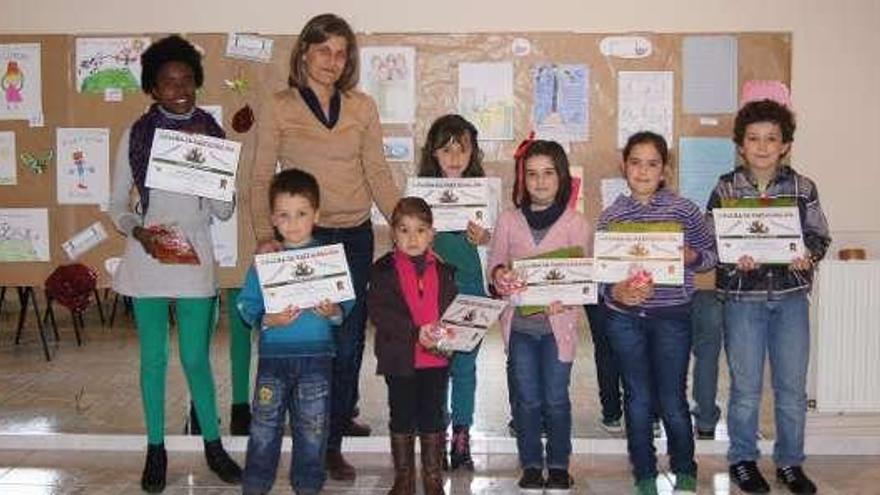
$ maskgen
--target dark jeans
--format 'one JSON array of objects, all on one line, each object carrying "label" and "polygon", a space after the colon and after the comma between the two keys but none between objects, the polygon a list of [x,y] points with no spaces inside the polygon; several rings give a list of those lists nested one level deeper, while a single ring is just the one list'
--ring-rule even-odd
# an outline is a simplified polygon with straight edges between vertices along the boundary
[{"label": "dark jeans", "polygon": [[[571,450],[571,437],[572,421],[569,388],[572,363],[559,361],[557,344],[553,334],[534,336],[512,330],[510,334],[508,359],[510,364],[509,369],[515,385],[515,407],[513,411],[516,428],[519,458],[522,468],[545,468],[545,458],[547,468],[568,469]],[[547,429],[546,457],[541,442],[542,424]]]},{"label": "dark jeans", "polygon": [[624,383],[627,444],[635,480],[653,479],[657,476],[656,455],[653,440],[652,421],[657,410],[662,420],[668,437],[667,450],[670,455],[670,467],[674,473],[696,475],[692,426],[686,395],[687,377],[691,340],[691,325],[689,314],[685,313],[678,317],[642,317],[609,309],[606,313],[609,340],[617,357]]},{"label": "dark jeans", "polygon": [[289,418],[293,443],[290,472],[291,483],[295,490],[321,490],[325,480],[325,457],[328,434],[331,388],[332,356],[307,356],[286,358],[260,358],[252,408],[253,412],[250,428],[245,469],[242,484],[244,493],[264,493],[270,491],[276,477],[285,425],[285,413]]},{"label": "dark jeans", "polygon": [[608,309],[600,298],[599,304],[585,306],[587,316],[594,346],[594,354],[603,420],[619,420],[622,415],[621,390],[621,376],[607,334],[607,326],[605,313]]},{"label": "dark jeans", "polygon": [[336,355],[333,366],[332,397],[328,450],[340,452],[343,434],[352,419],[353,412],[359,397],[358,391],[359,379],[365,340],[365,329],[367,317],[366,300],[366,290],[369,278],[369,271],[373,260],[374,242],[372,227],[369,221],[359,226],[350,228],[328,228],[316,227],[313,232],[313,237],[324,244],[343,243],[356,295],[356,302],[351,312],[335,334],[336,346]]},{"label": "dark jeans", "polygon": [[446,426],[445,417],[445,407],[449,375],[448,367],[417,369],[414,374],[407,376],[386,376],[385,380],[388,387],[388,399],[390,414],[389,430],[396,434],[437,433],[445,430]]}]

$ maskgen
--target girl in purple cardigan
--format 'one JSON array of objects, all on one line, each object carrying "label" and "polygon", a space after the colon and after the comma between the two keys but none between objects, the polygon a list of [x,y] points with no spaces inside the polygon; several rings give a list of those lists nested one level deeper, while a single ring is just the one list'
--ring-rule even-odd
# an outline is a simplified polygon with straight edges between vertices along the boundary
[{"label": "girl in purple cardigan", "polygon": [[[556,301],[536,316],[523,316],[515,307],[508,307],[502,315],[501,322],[508,355],[508,384],[513,391],[512,402],[519,457],[523,472],[519,485],[523,491],[566,490],[572,486],[573,480],[568,471],[571,448],[571,406],[569,392],[571,369],[576,347],[578,329],[583,326],[583,306],[563,306]],[[490,278],[497,293],[505,298],[516,292],[517,279],[510,267],[511,261],[570,247],[582,247],[585,256],[590,256],[592,233],[585,216],[567,207],[571,191],[571,180],[567,155],[557,142],[537,140],[524,142],[517,153],[517,175],[512,199],[517,208],[503,213],[497,223],[491,243],[489,256]],[[542,425],[547,429],[547,454],[546,459],[541,441]],[[546,480],[544,473],[545,464],[548,471]]]}]

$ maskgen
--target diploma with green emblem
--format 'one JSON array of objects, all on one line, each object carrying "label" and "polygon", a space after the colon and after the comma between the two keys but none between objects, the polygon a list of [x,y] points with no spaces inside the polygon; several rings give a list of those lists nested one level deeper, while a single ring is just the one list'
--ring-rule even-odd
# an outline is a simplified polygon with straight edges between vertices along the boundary
[{"label": "diploma with green emblem", "polygon": [[789,264],[795,258],[804,256],[805,252],[798,207],[717,208],[712,211],[715,229],[719,258],[722,263],[736,264],[742,256],[751,256],[757,263],[776,264]]},{"label": "diploma with green emblem", "polygon": [[486,332],[498,319],[502,311],[507,305],[506,301],[475,296],[460,294],[459,293],[441,317],[441,324],[446,327],[448,331],[446,335],[438,344],[439,349],[444,350],[469,352],[482,340]]},{"label": "diploma with green emblem", "polygon": [[565,305],[597,304],[597,286],[593,279],[593,259],[582,258],[539,258],[514,260],[512,267],[520,279],[524,281],[526,286],[524,291],[514,295],[511,299],[516,306],[545,306],[557,301]]},{"label": "diploma with green emblem", "polygon": [[289,306],[304,308],[313,307],[325,299],[335,303],[355,298],[349,269],[342,243],[323,246],[255,255],[255,266],[263,295],[266,313],[278,313],[283,311]]},{"label": "diploma with green emblem", "polygon": [[493,186],[492,181],[499,182],[498,178],[448,178],[412,177],[407,180],[406,196],[416,196],[425,200],[431,208],[433,217],[433,226],[438,231],[463,231],[467,229],[468,222],[471,221],[485,228],[491,229],[494,225],[497,214],[498,192],[499,187]]},{"label": "diploma with green emblem", "polygon": [[595,233],[594,252],[595,261],[594,270],[595,281],[606,283],[615,283],[625,280],[642,271],[650,272],[654,283],[660,285],[684,285],[684,270],[683,255],[684,243],[683,232],[614,232],[604,231]]},{"label": "diploma with green emblem", "polygon": [[235,193],[236,175],[241,146],[238,142],[202,135],[164,129],[156,129],[151,149],[146,178],[146,186],[167,191],[204,197],[225,201],[232,201]]}]

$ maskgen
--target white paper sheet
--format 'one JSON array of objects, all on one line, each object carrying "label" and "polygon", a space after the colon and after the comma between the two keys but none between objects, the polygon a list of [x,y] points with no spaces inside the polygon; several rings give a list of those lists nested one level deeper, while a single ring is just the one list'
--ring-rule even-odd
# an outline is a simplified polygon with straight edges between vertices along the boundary
[{"label": "white paper sheet", "polygon": [[78,92],[84,93],[105,94],[106,89],[118,89],[125,92],[134,93],[140,92],[141,70],[140,58],[142,53],[150,44],[150,37],[123,37],[121,38],[77,38],[76,43],[75,65],[76,75],[76,88]]},{"label": "white paper sheet", "polygon": [[227,35],[226,57],[250,60],[266,63],[271,61],[274,39],[250,34],[238,33],[231,33]]},{"label": "white paper sheet", "polygon": [[477,127],[480,140],[513,140],[514,124],[513,64],[509,62],[498,63],[463,63],[459,65],[459,112]]},{"label": "white paper sheet", "polygon": [[57,200],[59,204],[105,204],[109,202],[109,129],[97,128],[57,128],[56,133],[56,157],[57,167],[56,180]]},{"label": "white paper sheet", "polygon": [[237,263],[238,249],[238,225],[237,221],[238,211],[237,207],[230,218],[226,220],[220,220],[215,217],[212,218],[211,229],[214,257],[216,262],[222,267],[235,267]]},{"label": "white paper sheet", "polygon": [[108,238],[105,228],[100,221],[93,222],[93,224],[79,232],[62,244],[63,249],[72,262]]},{"label": "white paper sheet", "polygon": [[737,39],[732,36],[686,36],[682,44],[682,79],[683,83],[682,98],[683,111],[687,114],[718,114],[735,112],[737,107]]},{"label": "white paper sheet", "polygon": [[41,71],[41,45],[37,43],[28,43],[24,44],[0,44],[0,89],[2,89],[2,100],[0,100],[0,120],[28,120],[32,127],[41,127],[43,122]]},{"label": "white paper sheet", "polygon": [[623,148],[630,135],[640,131],[652,131],[662,135],[670,146],[672,146],[674,110],[673,104],[674,86],[673,71],[620,71],[618,75],[618,147]]},{"label": "white paper sheet", "polygon": [[15,133],[11,131],[2,131],[0,134],[0,185],[17,185],[16,151],[15,138]]},{"label": "white paper sheet", "polygon": [[0,262],[50,262],[48,212],[47,208],[0,208]]},{"label": "white paper sheet", "polygon": [[415,114],[415,51],[414,47],[388,46],[367,46],[360,48],[360,85],[363,91],[372,96],[376,103],[382,123],[413,123]]}]

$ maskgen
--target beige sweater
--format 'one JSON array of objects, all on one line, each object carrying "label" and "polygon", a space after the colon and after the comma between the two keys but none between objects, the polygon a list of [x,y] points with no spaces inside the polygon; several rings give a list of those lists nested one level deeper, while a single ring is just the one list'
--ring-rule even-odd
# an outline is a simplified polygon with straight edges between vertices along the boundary
[{"label": "beige sweater", "polygon": [[320,210],[319,225],[325,227],[351,227],[359,225],[370,218],[371,205],[375,201],[382,213],[389,217],[400,195],[384,157],[381,126],[375,103],[367,94],[354,90],[342,94],[339,120],[332,129],[326,128],[311,111],[296,89],[291,88],[277,93],[264,103],[258,121],[257,148],[252,171],[251,204],[255,234],[259,240],[271,239],[272,231],[268,198],[268,189],[278,161],[281,169],[298,168],[314,175],[320,187]]}]

